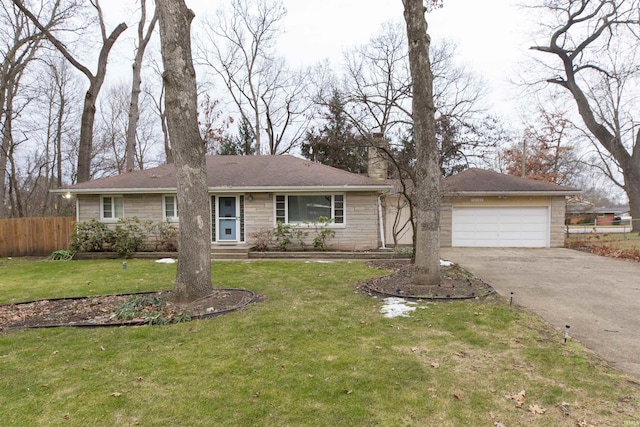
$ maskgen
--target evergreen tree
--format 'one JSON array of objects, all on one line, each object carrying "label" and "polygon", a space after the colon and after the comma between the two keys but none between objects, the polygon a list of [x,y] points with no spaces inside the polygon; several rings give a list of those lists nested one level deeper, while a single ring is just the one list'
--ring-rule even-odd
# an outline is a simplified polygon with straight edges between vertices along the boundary
[{"label": "evergreen tree", "polygon": [[355,173],[367,173],[367,148],[364,138],[358,135],[349,121],[344,109],[345,103],[340,94],[334,90],[323,118],[327,122],[319,129],[314,128],[307,133],[301,147],[302,155],[310,160]]}]

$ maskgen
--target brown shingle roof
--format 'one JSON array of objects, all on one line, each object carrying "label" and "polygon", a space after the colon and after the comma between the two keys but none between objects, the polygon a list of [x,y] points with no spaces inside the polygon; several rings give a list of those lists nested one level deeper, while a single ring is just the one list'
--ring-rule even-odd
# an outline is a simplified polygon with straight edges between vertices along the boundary
[{"label": "brown shingle roof", "polygon": [[[268,156],[232,156],[219,155],[207,157],[207,181],[210,189],[237,189],[252,190],[265,189],[266,191],[278,189],[325,188],[363,189],[371,187],[372,190],[382,190],[390,187],[385,183],[362,175],[358,175],[328,166],[315,163],[288,155]],[[57,192],[85,193],[106,191],[139,192],[175,191],[176,185],[175,164],[169,164],[153,168],[99,179],[66,187]]]},{"label": "brown shingle roof", "polygon": [[471,168],[443,180],[441,186],[441,190],[446,193],[506,193],[515,192],[549,194],[570,194],[580,192],[576,188],[559,185],[543,181],[536,180],[515,176],[502,174],[497,172],[476,168]]}]

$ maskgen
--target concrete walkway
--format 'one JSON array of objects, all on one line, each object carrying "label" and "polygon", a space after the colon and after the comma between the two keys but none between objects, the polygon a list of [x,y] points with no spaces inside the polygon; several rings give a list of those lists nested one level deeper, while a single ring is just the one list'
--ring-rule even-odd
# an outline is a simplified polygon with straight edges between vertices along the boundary
[{"label": "concrete walkway", "polygon": [[570,324],[570,336],[580,342],[619,369],[640,379],[640,264],[632,262],[607,258],[567,249],[441,248],[441,258],[455,262],[492,285],[500,295],[507,297],[514,291],[514,303],[536,313],[561,331],[565,331],[565,325]]}]

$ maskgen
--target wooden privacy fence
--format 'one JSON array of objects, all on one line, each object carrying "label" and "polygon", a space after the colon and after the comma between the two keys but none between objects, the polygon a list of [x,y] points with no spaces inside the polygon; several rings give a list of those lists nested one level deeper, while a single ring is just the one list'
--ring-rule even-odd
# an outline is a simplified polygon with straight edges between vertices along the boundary
[{"label": "wooden privacy fence", "polygon": [[70,236],[75,230],[75,217],[28,217],[26,218],[14,218],[0,219],[0,257],[16,256],[45,256],[56,250],[69,248]]}]

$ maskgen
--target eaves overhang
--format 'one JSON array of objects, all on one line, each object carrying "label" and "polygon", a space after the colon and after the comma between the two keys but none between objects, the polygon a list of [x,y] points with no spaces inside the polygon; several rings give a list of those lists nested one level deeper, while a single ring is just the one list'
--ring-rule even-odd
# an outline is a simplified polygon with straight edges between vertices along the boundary
[{"label": "eaves overhang", "polygon": [[578,195],[582,193],[580,190],[561,190],[559,191],[465,191],[457,192],[453,191],[449,192],[443,192],[442,195],[446,197],[467,197],[488,196],[486,197],[495,196],[512,196],[510,197],[519,196],[529,197],[536,196],[565,196]]},{"label": "eaves overhang", "polygon": [[[209,193],[266,193],[281,192],[285,193],[290,192],[345,192],[349,191],[354,192],[374,191],[381,192],[386,192],[393,189],[392,185],[383,184],[381,185],[353,185],[331,186],[303,186],[299,187],[283,186],[278,186],[268,187],[264,186],[226,187],[208,187]],[[177,193],[177,187],[168,187],[166,188],[91,188],[79,189],[63,188],[50,190],[51,193],[62,194],[82,195],[105,194],[156,194]]]}]

